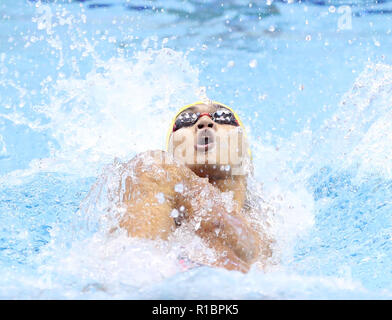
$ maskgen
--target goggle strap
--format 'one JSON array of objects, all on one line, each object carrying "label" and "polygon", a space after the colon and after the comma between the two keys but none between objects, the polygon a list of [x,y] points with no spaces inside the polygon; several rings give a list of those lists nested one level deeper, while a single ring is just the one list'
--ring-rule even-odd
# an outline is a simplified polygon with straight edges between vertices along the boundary
[{"label": "goggle strap", "polygon": [[199,120],[201,117],[206,116],[210,117],[212,120],[212,117],[210,113],[204,113],[200,114],[197,120]]}]

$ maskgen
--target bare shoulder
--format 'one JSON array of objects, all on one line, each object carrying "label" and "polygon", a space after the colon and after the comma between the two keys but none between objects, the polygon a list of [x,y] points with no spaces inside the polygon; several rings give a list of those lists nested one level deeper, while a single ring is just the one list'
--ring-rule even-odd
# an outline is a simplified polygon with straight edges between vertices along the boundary
[{"label": "bare shoulder", "polygon": [[126,163],[130,164],[135,163],[147,165],[158,164],[173,164],[178,163],[173,157],[172,155],[165,151],[161,150],[150,150],[148,151],[142,152],[136,155],[130,160]]},{"label": "bare shoulder", "polygon": [[169,173],[174,170],[178,174],[184,174],[185,172],[189,175],[191,174],[191,170],[174,158],[172,155],[165,151],[161,150],[150,150],[138,154],[128,161],[129,162],[124,163],[124,167],[131,170],[142,173],[145,172],[152,172],[156,173],[163,170],[169,171]]}]

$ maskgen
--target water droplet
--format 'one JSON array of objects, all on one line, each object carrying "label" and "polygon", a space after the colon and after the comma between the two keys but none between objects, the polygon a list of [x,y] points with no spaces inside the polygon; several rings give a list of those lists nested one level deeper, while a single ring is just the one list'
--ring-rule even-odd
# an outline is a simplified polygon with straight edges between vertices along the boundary
[{"label": "water droplet", "polygon": [[255,68],[257,65],[257,61],[258,60],[254,59],[249,62],[249,66],[252,68]]},{"label": "water droplet", "polygon": [[178,218],[179,214],[179,211],[177,209],[173,209],[171,212],[170,216],[173,218]]},{"label": "water droplet", "polygon": [[181,193],[184,191],[184,187],[183,184],[179,183],[181,184],[176,184],[174,188],[175,192]]},{"label": "water droplet", "polygon": [[165,202],[165,198],[163,193],[161,192],[157,194],[154,196],[158,199],[158,203],[159,203],[161,204]]},{"label": "water droplet", "polygon": [[227,67],[231,68],[234,67],[235,63],[232,59],[231,62],[230,60],[227,64]]},{"label": "water droplet", "polygon": [[276,29],[274,25],[270,25],[272,26],[269,26],[268,31],[270,32],[274,32]]}]

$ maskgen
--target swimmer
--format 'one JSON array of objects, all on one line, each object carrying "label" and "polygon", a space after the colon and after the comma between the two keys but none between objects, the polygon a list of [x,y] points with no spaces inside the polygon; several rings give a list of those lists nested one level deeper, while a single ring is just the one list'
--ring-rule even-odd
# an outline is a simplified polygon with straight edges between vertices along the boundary
[{"label": "swimmer", "polygon": [[119,167],[121,179],[119,187],[120,201],[124,211],[119,220],[119,226],[127,230],[129,236],[148,239],[160,239],[167,240],[175,230],[185,224],[191,225],[196,236],[200,237],[208,247],[216,253],[216,258],[212,263],[206,260],[195,262],[225,269],[247,272],[252,264],[261,257],[268,258],[271,254],[269,243],[266,237],[257,230],[247,218],[247,177],[252,174],[251,156],[242,124],[232,109],[220,103],[210,101],[196,103],[183,107],[174,119],[167,140],[167,151],[147,151],[136,156]]}]

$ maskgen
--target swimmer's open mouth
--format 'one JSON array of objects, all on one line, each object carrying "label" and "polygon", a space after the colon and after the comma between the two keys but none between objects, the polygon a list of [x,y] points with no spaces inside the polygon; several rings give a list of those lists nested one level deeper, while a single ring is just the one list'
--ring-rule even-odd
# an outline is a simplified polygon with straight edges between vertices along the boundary
[{"label": "swimmer's open mouth", "polygon": [[207,131],[200,132],[197,137],[197,140],[195,145],[195,149],[198,151],[205,152],[212,149],[215,145],[215,137],[213,132],[209,130],[205,130]]}]

